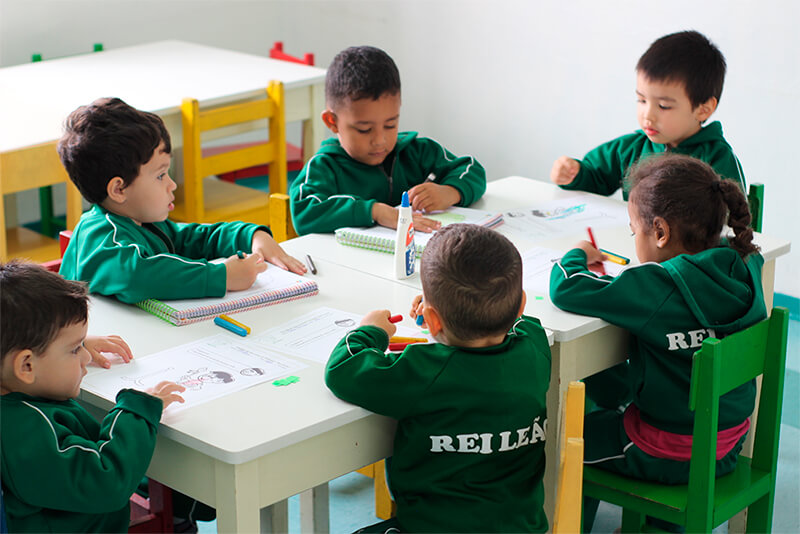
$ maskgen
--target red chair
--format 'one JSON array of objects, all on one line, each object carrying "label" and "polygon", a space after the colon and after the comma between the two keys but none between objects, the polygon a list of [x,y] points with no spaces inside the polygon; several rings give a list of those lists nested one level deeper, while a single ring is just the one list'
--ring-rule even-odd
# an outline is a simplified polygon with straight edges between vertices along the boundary
[{"label": "red chair", "polygon": [[[269,175],[269,165],[259,165],[218,175],[220,179],[231,182],[241,179]],[[270,58],[311,66],[314,66],[314,53],[305,53],[302,59],[286,54],[283,50],[283,42],[277,40],[269,52]],[[287,142],[287,172],[298,171],[304,167],[304,145],[298,146]],[[214,147],[203,150],[203,156],[206,157],[236,149],[245,148],[260,144],[260,140],[253,142]],[[301,138],[305,139],[305,127]]]},{"label": "red chair", "polygon": [[62,262],[62,259],[72,234],[72,230],[64,230],[59,233],[59,238],[60,254],[61,258],[42,263],[41,265],[49,271],[58,273]]}]

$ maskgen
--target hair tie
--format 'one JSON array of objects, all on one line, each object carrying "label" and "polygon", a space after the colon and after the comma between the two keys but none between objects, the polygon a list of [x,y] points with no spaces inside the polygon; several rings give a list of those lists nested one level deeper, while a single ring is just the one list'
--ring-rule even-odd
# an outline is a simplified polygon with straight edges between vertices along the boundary
[{"label": "hair tie", "polygon": [[711,187],[712,191],[716,193],[721,193],[722,191],[721,181],[717,179],[717,181],[712,182]]}]

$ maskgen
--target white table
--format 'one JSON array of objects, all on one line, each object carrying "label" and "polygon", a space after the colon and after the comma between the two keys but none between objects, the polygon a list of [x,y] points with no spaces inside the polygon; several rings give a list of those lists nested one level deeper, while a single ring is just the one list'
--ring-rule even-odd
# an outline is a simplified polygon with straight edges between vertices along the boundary
[{"label": "white table", "polygon": [[[395,422],[335,399],[323,385],[323,365],[313,362],[298,374],[300,382],[279,389],[267,383],[187,410],[177,421],[161,425],[156,450],[148,474],[159,481],[217,508],[219,531],[254,532],[270,526],[276,531],[285,531],[286,505],[272,506],[295,494],[314,487],[314,515],[304,517],[303,531],[327,531],[327,481],[390,455]],[[338,245],[331,235],[310,235],[284,243],[284,247],[299,258],[310,252],[318,267],[319,296],[236,315],[257,333],[324,305],[361,314],[381,306],[405,315],[404,322],[410,326],[407,312],[412,298],[420,292],[418,276],[404,281],[394,280],[391,255]],[[624,359],[626,337],[623,331],[598,319],[566,313],[554,308],[545,294],[543,300],[529,298],[526,313],[537,316],[554,335],[552,375],[548,400],[549,420],[547,448],[548,466],[545,478],[546,510],[552,512],[558,447],[560,402],[568,381],[583,378]],[[90,333],[119,333],[130,343],[135,355],[145,355],[210,335],[219,329],[208,322],[176,328],[138,309],[96,296],[90,311]],[[474,207],[499,210],[529,206],[533,200],[576,195],[559,190],[548,184],[517,177],[490,182],[486,196]],[[596,230],[598,242],[604,247],[634,259],[632,240],[626,227]],[[775,258],[789,251],[788,242],[757,236],[765,257],[764,284],[771,300]],[[584,235],[575,235],[534,244],[567,250]],[[111,402],[84,392],[81,399],[105,411]],[[532,245],[522,236],[509,236],[522,248]]]},{"label": "white table", "polygon": [[[545,477],[545,508],[552,523],[557,476],[557,462],[561,433],[560,406],[569,382],[584,378],[623,361],[627,355],[628,337],[625,331],[598,318],[573,314],[557,309],[552,303],[548,293],[540,300],[529,294],[525,313],[539,318],[544,326],[553,332],[555,342],[551,348],[552,359],[551,380],[548,396],[548,436],[546,454],[548,459]],[[310,234],[283,244],[286,250],[301,257],[310,252],[314,259],[349,266],[362,272],[420,290],[419,267],[411,278],[400,281],[394,280],[393,255],[337,244],[332,234]],[[549,183],[516,176],[489,182],[485,196],[470,207],[490,211],[504,211],[531,206],[536,202],[584,195],[597,203],[620,204],[620,200],[579,192],[562,190]],[[757,233],[755,242],[761,246],[765,262],[762,275],[765,299],[768,311],[772,306],[776,258],[789,252],[790,242]],[[602,248],[624,255],[637,263],[631,231],[626,224],[618,227],[598,228],[594,230],[595,237]],[[553,239],[532,240],[523,235],[517,235],[502,224],[497,230],[506,236],[522,251],[534,246],[539,246],[566,251],[572,248],[577,241],[587,239],[586,231]]]},{"label": "white table", "polygon": [[[324,364],[304,360],[308,367],[297,372],[299,382],[282,388],[266,383],[185,410],[174,421],[160,425],[156,449],[147,475],[217,509],[217,524],[219,532],[258,532],[260,527],[269,530],[268,507],[311,488],[317,488],[315,516],[306,516],[303,531],[327,532],[327,481],[391,455],[395,422],[335,398],[323,384]],[[248,312],[239,313],[234,316],[258,333],[322,306],[327,306],[361,314],[382,306],[405,315],[404,323],[412,326],[406,313],[417,290],[320,260],[318,276],[312,277],[319,283],[319,295]],[[135,307],[123,305],[111,299],[94,296],[90,310],[89,329],[94,334],[118,333],[129,343],[135,356],[143,356],[224,331],[209,321],[181,327],[175,327]],[[112,406],[110,402],[83,390],[80,399],[104,412]],[[284,502],[271,521],[273,531],[286,531],[286,510]],[[95,368],[89,372],[102,373],[103,369]]]},{"label": "white table", "polygon": [[270,58],[260,56],[175,40],[169,40],[8,67],[0,69],[0,153],[57,141],[62,136],[62,124],[67,115],[79,106],[87,104],[99,97],[119,97],[135,108],[156,113],[163,117],[172,135],[173,146],[181,146],[180,104],[184,97],[197,98],[201,105],[212,105],[255,97],[273,80],[283,81],[285,92],[286,122],[305,121],[310,138],[306,146],[310,157],[324,138],[324,129],[319,118],[324,108],[324,86],[325,70]]}]

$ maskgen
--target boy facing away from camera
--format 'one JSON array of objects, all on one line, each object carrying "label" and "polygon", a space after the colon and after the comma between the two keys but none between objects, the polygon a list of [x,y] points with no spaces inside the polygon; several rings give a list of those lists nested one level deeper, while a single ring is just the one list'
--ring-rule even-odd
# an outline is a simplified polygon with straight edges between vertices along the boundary
[{"label": "boy facing away from camera", "polygon": [[[298,234],[332,232],[341,227],[378,225],[396,228],[402,192],[408,191],[412,208],[419,213],[442,210],[454,205],[468,206],[480,198],[486,189],[485,171],[475,157],[454,155],[433,139],[418,136],[417,132],[398,132],[401,102],[400,76],[394,61],[382,50],[367,46],[346,48],[334,58],[326,74],[326,109],[322,114],[323,123],[337,136],[323,142],[317,154],[307,163],[290,188],[292,219]],[[414,213],[414,229],[428,233],[440,227],[440,222]]]},{"label": "boy facing away from camera", "polygon": [[[168,220],[177,186],[168,173],[171,160],[170,138],[162,119],[155,114],[139,111],[117,98],[104,98],[77,109],[68,116],[64,134],[58,145],[59,155],[70,177],[92,208],[81,217],[64,255],[60,272],[65,278],[87,281],[90,291],[116,297],[122,302],[135,303],[149,298],[176,299],[224,296],[227,290],[241,290],[251,287],[258,273],[268,268],[265,260],[300,274],[306,272],[303,264],[285,253],[272,237],[267,227],[241,222],[223,222],[212,224],[176,223]],[[236,255],[239,250],[253,253],[242,259]],[[221,257],[228,257],[222,264],[209,261]]]},{"label": "boy facing away from camera", "polygon": [[87,337],[88,295],[83,283],[67,280],[34,264],[13,260],[0,266],[0,364],[0,406],[3,414],[0,420],[0,473],[9,532],[127,532],[130,518],[129,501],[144,475],[153,454],[158,424],[163,410],[174,401],[183,402],[179,394],[185,388],[172,382],[162,382],[147,392],[125,389],[118,393],[115,405],[99,424],[76,400],[87,365],[97,350],[120,353],[127,362],[131,351],[124,342],[115,336],[107,338]]},{"label": "boy facing away from camera", "polygon": [[[637,79],[636,87],[637,117],[641,130],[601,145],[586,154],[582,161],[563,156],[555,161],[551,170],[551,180],[565,189],[580,190],[609,196],[622,186],[627,169],[641,158],[660,153],[669,152],[689,155],[708,163],[722,178],[732,180],[744,191],[745,179],[741,166],[731,147],[724,138],[720,122],[716,121],[704,126],[704,122],[715,112],[721,96],[726,69],[725,59],[717,47],[697,31],[683,31],[664,36],[655,41],[641,57],[636,65]],[[626,200],[629,192],[623,187],[623,195]]]},{"label": "boy facing away from camera", "polygon": [[397,504],[397,517],[368,528],[364,532],[385,532],[392,528],[405,532],[545,532],[548,525],[543,509],[543,477],[545,465],[546,395],[550,378],[550,351],[545,332],[537,319],[522,315],[525,305],[520,254],[509,240],[494,231],[473,225],[455,224],[444,227],[432,237],[423,254],[421,271],[423,294],[412,303],[412,318],[421,313],[436,343],[410,345],[401,353],[386,353],[390,336],[396,331],[387,309],[367,313],[359,328],[348,333],[335,348],[327,364],[326,383],[337,397],[398,421],[392,458],[387,461],[390,488]]}]

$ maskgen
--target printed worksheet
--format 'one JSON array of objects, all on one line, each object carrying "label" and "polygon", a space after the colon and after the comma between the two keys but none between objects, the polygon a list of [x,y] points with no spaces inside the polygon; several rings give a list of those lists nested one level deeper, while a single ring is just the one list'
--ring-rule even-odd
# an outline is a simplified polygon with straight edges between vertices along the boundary
[{"label": "printed worksheet", "polygon": [[[283,353],[322,363],[326,363],[333,349],[344,336],[348,332],[358,327],[363,316],[361,315],[326,307],[322,307],[255,336],[253,340],[263,344]],[[418,329],[397,325],[395,336],[413,337],[431,339],[429,335],[423,333]]]},{"label": "printed worksheet", "polygon": [[186,403],[174,403],[168,407],[167,412],[173,413],[252,386],[289,375],[307,366],[306,364],[280,355],[247,338],[240,338],[233,334],[221,333],[197,341],[131,360],[131,362],[87,375],[81,387],[110,400],[114,400],[119,390],[126,388],[145,390],[165,380],[176,382],[184,386],[187,390],[181,394]]},{"label": "printed worksheet", "polygon": [[586,233],[586,227],[599,228],[611,226],[628,225],[629,219],[626,205],[601,202],[584,196],[577,196],[558,200],[544,202],[525,208],[511,210],[503,213],[505,227],[513,229],[531,239],[546,239],[571,234]]},{"label": "printed worksheet", "polygon": [[[521,253],[523,265],[523,288],[527,291],[528,297],[549,295],[549,285],[552,268],[565,253],[561,251],[542,247],[534,247]],[[617,277],[625,267],[606,260],[603,264],[606,274]]]}]

